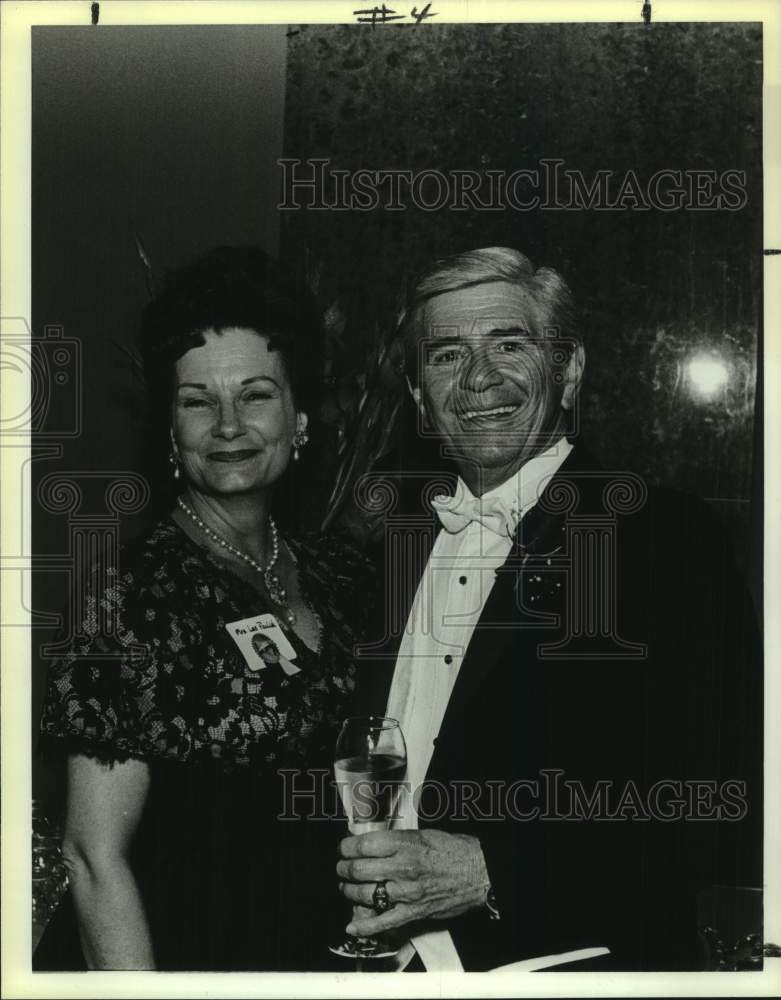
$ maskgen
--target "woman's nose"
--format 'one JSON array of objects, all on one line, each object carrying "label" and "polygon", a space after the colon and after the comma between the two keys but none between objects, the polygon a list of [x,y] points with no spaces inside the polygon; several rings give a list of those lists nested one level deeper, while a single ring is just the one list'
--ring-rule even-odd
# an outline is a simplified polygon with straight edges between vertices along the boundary
[{"label": "woman's nose", "polygon": [[217,436],[229,439],[234,438],[244,432],[243,424],[239,410],[232,401],[227,401],[220,405],[213,433]]}]

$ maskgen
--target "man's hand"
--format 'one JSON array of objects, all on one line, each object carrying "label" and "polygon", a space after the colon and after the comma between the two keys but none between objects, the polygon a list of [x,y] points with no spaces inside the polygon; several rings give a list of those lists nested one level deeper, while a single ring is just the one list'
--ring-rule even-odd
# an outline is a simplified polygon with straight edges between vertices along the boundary
[{"label": "man's hand", "polygon": [[482,851],[478,839],[472,836],[432,830],[369,833],[345,838],[340,845],[342,858],[336,866],[341,891],[348,900],[361,907],[373,908],[372,898],[377,881],[385,881],[392,908],[380,915],[356,912],[346,932],[360,936],[368,936],[423,920],[446,920],[483,905],[489,881]]}]

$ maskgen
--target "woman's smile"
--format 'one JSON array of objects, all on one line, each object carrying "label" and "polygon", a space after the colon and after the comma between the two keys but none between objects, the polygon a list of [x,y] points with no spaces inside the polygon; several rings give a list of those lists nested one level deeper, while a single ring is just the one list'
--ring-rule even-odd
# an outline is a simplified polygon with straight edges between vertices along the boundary
[{"label": "woman's smile", "polygon": [[260,454],[259,449],[243,449],[239,450],[230,450],[214,452],[207,455],[208,460],[224,463],[238,463],[250,460]]}]

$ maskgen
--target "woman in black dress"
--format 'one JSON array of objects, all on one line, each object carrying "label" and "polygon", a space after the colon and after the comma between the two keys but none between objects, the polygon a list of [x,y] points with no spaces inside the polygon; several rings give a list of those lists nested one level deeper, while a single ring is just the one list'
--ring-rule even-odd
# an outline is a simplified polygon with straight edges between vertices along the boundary
[{"label": "woman in black dress", "polygon": [[146,374],[165,423],[160,432],[170,437],[172,467],[181,489],[174,510],[144,540],[122,548],[120,564],[87,588],[83,628],[68,653],[51,668],[41,734],[47,753],[67,758],[67,803],[63,849],[71,888],[35,953],[35,968],[226,970],[302,970],[328,967],[327,935],[341,930],[334,872],[336,841],[344,829],[328,778],[337,728],[349,708],[355,672],[351,656],[367,594],[368,567],[344,539],[282,537],[271,514],[273,489],[303,448],[320,378],[321,341],[317,316],[308,299],[266,254],[251,248],[220,248],[168,276],[161,293],[146,311],[141,337]]}]

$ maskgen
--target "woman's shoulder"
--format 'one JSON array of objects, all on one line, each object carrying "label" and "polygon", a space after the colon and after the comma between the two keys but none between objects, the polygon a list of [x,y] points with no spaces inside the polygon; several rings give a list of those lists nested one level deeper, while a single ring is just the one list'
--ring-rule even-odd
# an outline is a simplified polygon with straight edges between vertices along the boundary
[{"label": "woman's shoulder", "polygon": [[81,614],[79,620],[72,620],[68,653],[60,662],[60,668],[74,656],[104,652],[126,652],[130,646],[158,646],[170,631],[179,628],[186,609],[191,610],[200,604],[198,596],[210,594],[215,589],[204,582],[209,572],[197,549],[172,521],[164,519],[158,522],[145,533],[121,544],[114,557],[95,560],[73,584],[70,600],[70,617]]},{"label": "woman's shoulder", "polygon": [[120,545],[115,569],[118,587],[131,590],[150,589],[159,593],[173,592],[186,585],[188,581],[199,581],[208,571],[203,553],[170,517],[161,519],[146,532]]},{"label": "woman's shoulder", "polygon": [[147,572],[151,566],[170,561],[175,563],[181,560],[183,554],[185,537],[181,530],[169,516],[159,520],[140,534],[128,540],[123,541],[119,548],[119,563],[122,568],[137,574]]},{"label": "woman's shoulder", "polygon": [[93,565],[75,607],[84,613],[73,621],[72,635],[62,643],[62,654],[49,665],[47,690],[41,721],[41,748],[61,755],[63,743],[75,750],[105,761],[123,760],[130,756],[188,759],[193,745],[192,726],[184,721],[187,705],[187,686],[196,669],[192,651],[204,649],[204,611],[213,588],[200,593],[197,583],[208,571],[199,558],[198,549],[171,520],[161,520],[144,534],[119,546],[117,559]]}]

